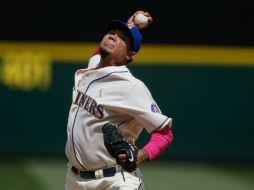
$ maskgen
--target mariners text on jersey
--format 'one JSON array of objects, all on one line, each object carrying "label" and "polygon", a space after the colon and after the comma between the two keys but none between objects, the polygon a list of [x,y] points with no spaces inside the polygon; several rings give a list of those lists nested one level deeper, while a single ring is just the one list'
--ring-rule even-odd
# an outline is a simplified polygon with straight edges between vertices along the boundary
[{"label": "mariners text on jersey", "polygon": [[78,106],[84,109],[88,112],[95,116],[95,117],[99,119],[103,118],[104,114],[104,108],[100,105],[98,105],[96,101],[92,98],[86,94],[77,90],[77,95],[74,102],[73,103]]}]

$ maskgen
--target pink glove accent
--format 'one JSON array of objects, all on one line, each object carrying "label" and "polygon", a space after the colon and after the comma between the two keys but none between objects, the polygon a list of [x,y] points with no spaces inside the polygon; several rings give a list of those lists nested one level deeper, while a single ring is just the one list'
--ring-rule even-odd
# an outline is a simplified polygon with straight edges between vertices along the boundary
[{"label": "pink glove accent", "polygon": [[157,130],[153,132],[149,141],[145,146],[143,149],[148,153],[149,160],[151,160],[160,155],[171,143],[173,139],[173,135],[171,129],[169,129],[166,125],[161,131]]}]

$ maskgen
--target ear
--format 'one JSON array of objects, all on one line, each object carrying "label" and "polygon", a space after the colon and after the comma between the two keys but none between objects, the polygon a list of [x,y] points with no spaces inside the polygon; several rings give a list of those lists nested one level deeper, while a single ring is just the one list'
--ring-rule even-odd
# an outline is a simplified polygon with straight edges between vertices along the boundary
[{"label": "ear", "polygon": [[134,58],[136,53],[133,51],[128,51],[127,56],[126,54],[126,58],[128,61],[132,61]]}]

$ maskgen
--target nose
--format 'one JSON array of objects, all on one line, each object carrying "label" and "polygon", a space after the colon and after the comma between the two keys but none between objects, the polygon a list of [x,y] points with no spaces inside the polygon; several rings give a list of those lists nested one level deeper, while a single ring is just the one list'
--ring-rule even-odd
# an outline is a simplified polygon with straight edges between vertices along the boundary
[{"label": "nose", "polygon": [[117,34],[109,34],[109,39],[113,40],[117,40],[116,39]]}]

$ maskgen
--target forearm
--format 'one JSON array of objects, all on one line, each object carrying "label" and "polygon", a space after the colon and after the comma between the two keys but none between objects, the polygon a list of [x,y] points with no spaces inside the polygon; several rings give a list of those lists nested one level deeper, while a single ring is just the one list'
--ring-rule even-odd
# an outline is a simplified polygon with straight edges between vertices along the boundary
[{"label": "forearm", "polygon": [[165,126],[161,131],[157,131],[159,130],[153,132],[149,141],[145,146],[143,149],[147,152],[148,156],[148,159],[151,160],[160,155],[171,143],[173,139],[173,134],[171,130],[168,126]]}]

